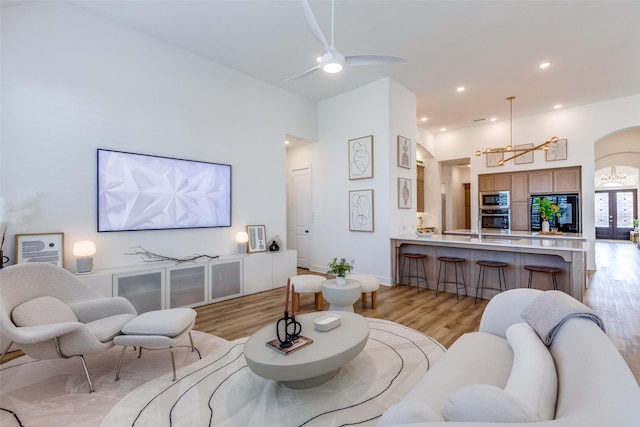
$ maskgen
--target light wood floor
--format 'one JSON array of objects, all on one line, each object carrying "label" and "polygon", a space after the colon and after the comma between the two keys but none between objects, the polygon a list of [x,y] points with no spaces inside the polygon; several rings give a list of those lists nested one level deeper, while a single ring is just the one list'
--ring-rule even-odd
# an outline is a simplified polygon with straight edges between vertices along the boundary
[{"label": "light wood floor", "polygon": [[[604,319],[609,336],[621,353],[640,384],[640,249],[629,243],[612,243],[596,242],[597,272],[590,272],[589,287],[585,295],[585,303]],[[461,296],[457,301],[455,294],[440,292],[437,297],[434,290],[421,290],[417,293],[415,287],[393,287],[381,286],[378,294],[378,309],[371,309],[369,303],[365,309],[359,301],[355,311],[364,316],[385,319],[405,325],[432,336],[447,348],[461,335],[477,329],[487,301],[483,300],[475,304],[472,296]],[[198,314],[195,329],[213,334],[231,340],[249,335],[260,328],[273,322],[282,315],[285,296],[285,288],[278,289],[197,308]],[[301,295],[301,313],[314,311],[314,299],[312,295]],[[469,295],[473,293],[469,287]]]}]

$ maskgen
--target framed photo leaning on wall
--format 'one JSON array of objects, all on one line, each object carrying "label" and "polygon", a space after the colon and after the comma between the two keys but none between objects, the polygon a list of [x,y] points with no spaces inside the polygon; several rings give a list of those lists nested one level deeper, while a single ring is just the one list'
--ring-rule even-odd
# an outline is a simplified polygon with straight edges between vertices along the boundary
[{"label": "framed photo leaning on wall", "polygon": [[266,239],[266,229],[264,225],[247,225],[246,229],[249,239],[247,243],[247,251],[250,253],[259,252],[263,252],[267,250]]},{"label": "framed photo leaning on wall", "polygon": [[31,262],[44,262],[52,264],[62,268],[64,265],[63,259],[64,253],[64,233],[42,233],[38,234],[16,234],[15,238],[16,257],[15,255],[16,264]]}]

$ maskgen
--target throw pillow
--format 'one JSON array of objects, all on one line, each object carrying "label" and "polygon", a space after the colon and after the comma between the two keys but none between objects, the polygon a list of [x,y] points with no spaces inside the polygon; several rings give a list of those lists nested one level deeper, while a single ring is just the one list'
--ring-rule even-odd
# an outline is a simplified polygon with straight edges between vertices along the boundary
[{"label": "throw pillow", "polygon": [[531,326],[526,323],[517,323],[508,328],[506,334],[507,340],[514,352],[514,359],[511,374],[504,389],[526,404],[540,421],[554,419],[557,396],[558,379],[554,361],[549,351]]},{"label": "throw pillow", "polygon": [[416,401],[402,401],[387,409],[383,414],[375,427],[388,427],[400,424],[406,424],[428,422],[445,421],[442,415],[427,405]]},{"label": "throw pillow", "polygon": [[66,322],[77,322],[78,320],[76,316],[69,306],[55,297],[47,296],[43,296],[32,299],[21,304],[14,308],[12,312],[12,320],[18,326],[33,326]]},{"label": "throw pillow", "polygon": [[440,413],[447,421],[470,422],[530,422],[538,420],[518,398],[498,387],[486,384],[473,384],[461,388],[450,395],[449,399]]}]

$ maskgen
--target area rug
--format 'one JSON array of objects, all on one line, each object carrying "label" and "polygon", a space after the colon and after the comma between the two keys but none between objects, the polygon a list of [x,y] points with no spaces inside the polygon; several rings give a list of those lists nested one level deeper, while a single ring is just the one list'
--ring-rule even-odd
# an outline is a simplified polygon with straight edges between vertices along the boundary
[{"label": "area rug", "polygon": [[[335,377],[320,386],[303,390],[289,389],[280,383],[258,377],[247,367],[243,354],[245,338],[227,344],[183,370],[178,381],[172,382],[169,375],[148,382],[121,399],[103,420],[102,426],[241,426],[340,426],[347,425],[374,426],[382,413],[405,395],[444,352],[444,348],[433,339],[414,330],[392,322],[368,318],[371,329],[369,339],[362,353],[343,367]],[[298,351],[313,351],[312,346]]]},{"label": "area rug", "polygon": [[[21,426],[36,427],[83,427],[100,426],[105,417],[113,407],[132,391],[144,384],[161,376],[168,378],[165,384],[171,383],[172,374],[169,350],[143,351],[142,358],[137,360],[137,352],[132,349],[127,352],[120,375],[120,381],[114,381],[116,368],[121,352],[121,347],[115,347],[105,352],[86,356],[87,365],[94,385],[95,393],[88,393],[89,388],[79,359],[34,360],[26,355],[0,365],[0,426],[5,427]],[[228,341],[209,334],[193,331],[194,342],[204,358],[214,353],[218,348],[228,345]],[[178,377],[184,375],[184,367],[199,360],[197,354],[191,352],[189,348],[178,348],[174,351]]]}]

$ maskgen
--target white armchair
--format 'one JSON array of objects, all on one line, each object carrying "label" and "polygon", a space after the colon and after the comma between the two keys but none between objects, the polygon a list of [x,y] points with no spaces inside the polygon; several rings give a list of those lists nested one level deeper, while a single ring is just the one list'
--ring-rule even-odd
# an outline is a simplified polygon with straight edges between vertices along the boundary
[{"label": "white armchair", "polygon": [[69,358],[77,356],[81,359],[90,391],[94,391],[90,376],[83,355],[105,351],[114,345],[113,338],[120,333],[122,327],[137,315],[136,310],[129,301],[121,297],[108,298],[101,295],[86,285],[71,273],[63,269],[47,263],[29,263],[11,266],[0,270],[0,335],[11,341],[0,355],[0,362],[13,343],[26,354],[37,359]]}]

